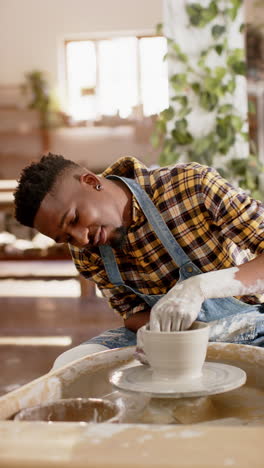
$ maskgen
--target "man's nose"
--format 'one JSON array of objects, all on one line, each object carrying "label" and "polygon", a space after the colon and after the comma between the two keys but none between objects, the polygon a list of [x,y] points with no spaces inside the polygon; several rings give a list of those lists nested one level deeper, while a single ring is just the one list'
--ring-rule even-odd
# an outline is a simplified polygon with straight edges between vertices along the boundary
[{"label": "man's nose", "polygon": [[89,241],[88,236],[88,229],[86,228],[77,227],[73,226],[75,227],[71,227],[70,232],[69,232],[74,241],[74,244],[78,247],[83,247],[88,244]]}]

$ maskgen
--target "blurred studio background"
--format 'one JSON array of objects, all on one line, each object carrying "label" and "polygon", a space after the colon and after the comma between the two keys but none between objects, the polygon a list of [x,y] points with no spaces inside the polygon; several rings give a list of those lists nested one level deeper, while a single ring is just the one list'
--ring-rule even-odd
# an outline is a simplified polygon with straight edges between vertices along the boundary
[{"label": "blurred studio background", "polygon": [[264,1],[246,0],[199,0],[195,2],[184,0],[73,0],[0,0],[0,292],[1,324],[0,351],[1,367],[0,394],[11,390],[49,370],[56,355],[107,328],[121,323],[91,284],[79,280],[65,246],[57,245],[30,229],[18,225],[13,218],[13,191],[22,168],[50,151],[67,157],[98,173],[123,155],[135,156],[150,167],[191,160],[216,167],[228,179],[261,200],[264,194]]}]

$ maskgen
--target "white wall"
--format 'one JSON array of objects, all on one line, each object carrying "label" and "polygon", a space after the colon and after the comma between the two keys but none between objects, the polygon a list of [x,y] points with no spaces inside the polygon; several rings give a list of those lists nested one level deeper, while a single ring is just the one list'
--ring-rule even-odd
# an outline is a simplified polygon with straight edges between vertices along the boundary
[{"label": "white wall", "polygon": [[49,79],[54,84],[58,82],[59,74],[58,59],[61,49],[63,39],[82,33],[107,32],[134,30],[154,29],[157,23],[162,22],[162,0],[0,0],[0,84],[14,84],[24,82],[24,73],[35,69],[39,69],[48,72]]}]

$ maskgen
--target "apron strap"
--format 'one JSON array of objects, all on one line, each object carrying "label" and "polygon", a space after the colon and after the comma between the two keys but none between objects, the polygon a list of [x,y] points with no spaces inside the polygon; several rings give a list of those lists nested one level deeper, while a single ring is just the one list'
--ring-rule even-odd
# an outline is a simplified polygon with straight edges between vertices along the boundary
[{"label": "apron strap", "polygon": [[111,283],[117,286],[124,286],[125,288],[143,299],[148,305],[152,307],[163,295],[148,295],[141,293],[137,290],[125,284],[121,276],[116,260],[115,256],[112,249],[109,245],[103,245],[99,247],[100,253],[103,261],[106,272]]},{"label": "apron strap", "polygon": [[163,218],[150,198],[147,194],[136,181],[124,177],[120,177],[115,175],[111,175],[106,178],[122,180],[130,189],[136,198],[140,206],[148,221],[152,226],[157,236],[163,245],[170,255],[173,261],[176,262],[177,266],[180,267],[187,263],[191,262],[187,255],[177,242],[169,229],[166,224]]},{"label": "apron strap", "polygon": [[[179,266],[182,270],[187,270],[189,275],[202,273],[195,265],[191,263],[189,258],[177,242],[171,233],[162,217],[152,201],[144,190],[140,186],[137,182],[132,179],[111,175],[106,178],[121,180],[127,185],[136,198],[140,206],[148,221],[152,226],[156,234],[178,267]],[[148,295],[140,293],[139,291],[125,284],[120,273],[113,250],[109,245],[100,245],[99,249],[109,281],[116,286],[122,286],[133,293],[141,297],[148,305],[153,306],[158,299],[162,297],[162,295]]]}]

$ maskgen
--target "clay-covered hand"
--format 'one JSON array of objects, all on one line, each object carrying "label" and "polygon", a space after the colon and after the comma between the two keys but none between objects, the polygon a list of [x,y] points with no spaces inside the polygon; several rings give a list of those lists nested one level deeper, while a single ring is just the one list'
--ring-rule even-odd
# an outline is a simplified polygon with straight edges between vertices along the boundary
[{"label": "clay-covered hand", "polygon": [[170,291],[153,306],[150,316],[150,330],[163,331],[175,331],[188,329],[197,317],[200,311],[202,304],[205,299],[200,283],[200,275],[189,278],[182,282],[177,283]]},{"label": "clay-covered hand", "polygon": [[135,353],[134,355],[135,359],[139,360],[142,364],[144,364],[148,365],[148,363],[144,350],[144,346],[142,330],[149,329],[149,324],[147,324],[138,329],[137,334],[137,341]]}]

